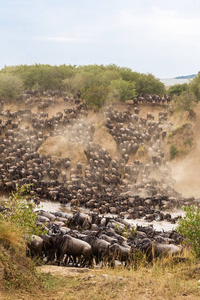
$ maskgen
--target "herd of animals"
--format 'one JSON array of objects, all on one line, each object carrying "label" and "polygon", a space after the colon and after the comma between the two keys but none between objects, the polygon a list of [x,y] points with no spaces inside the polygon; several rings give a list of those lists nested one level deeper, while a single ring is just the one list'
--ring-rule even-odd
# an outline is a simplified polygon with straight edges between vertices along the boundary
[{"label": "herd of animals", "polygon": [[[102,117],[107,131],[116,143],[117,153],[113,158],[108,150],[97,143],[92,142],[95,132],[95,123],[91,123],[88,116],[88,109],[80,95],[75,99],[58,92],[47,91],[42,94],[31,90],[24,92],[18,101],[20,109],[13,111],[6,109],[6,105],[1,99],[0,104],[0,189],[1,193],[8,193],[16,189],[17,185],[30,184],[31,189],[30,194],[37,204],[43,199],[65,204],[70,202],[72,206],[77,207],[84,206],[92,212],[92,216],[84,216],[79,212],[70,215],[62,212],[50,213],[42,211],[38,211],[38,225],[46,224],[48,228],[48,234],[33,239],[30,243],[31,255],[46,256],[47,262],[56,260],[66,264],[75,264],[91,266],[94,257],[97,263],[106,259],[110,264],[114,265],[115,252],[121,262],[129,263],[132,255],[139,249],[146,251],[148,257],[152,257],[152,248],[154,253],[173,252],[180,252],[181,248],[179,244],[182,239],[176,232],[156,232],[151,226],[138,228],[136,232],[127,239],[120,232],[124,232],[125,228],[130,229],[130,224],[125,220],[142,218],[148,221],[166,220],[174,224],[178,218],[174,218],[165,210],[195,202],[193,198],[185,199],[173,188],[174,182],[170,173],[170,165],[165,158],[164,147],[165,139],[172,124],[168,120],[168,108],[170,104],[170,97],[165,97],[160,101],[159,96],[151,95],[135,98],[131,104],[124,104],[124,111],[119,110],[111,105],[102,110]],[[49,155],[40,155],[38,150],[49,139],[58,136],[67,137],[70,142],[83,146],[87,161],[86,166],[77,161],[76,165],[72,165],[71,157],[60,157],[56,159]],[[147,113],[146,117],[140,117],[140,111],[145,104],[160,107],[158,115]],[[147,161],[143,162],[137,159],[131,159],[140,151],[145,149],[147,156]],[[54,109],[55,113],[51,116],[48,112],[48,108]],[[113,217],[104,217],[108,214],[113,214]],[[64,108],[59,109],[60,102]]]},{"label": "herd of animals", "polygon": [[125,219],[118,217],[104,217],[93,213],[90,215],[77,211],[72,214],[59,211],[54,213],[50,213],[43,210],[37,211],[38,221],[38,225],[45,229],[48,233],[35,236],[28,240],[28,245],[31,255],[39,257],[47,262],[75,266],[82,266],[92,267],[94,262],[98,265],[106,265],[114,267],[117,260],[125,266],[130,267],[137,263],[138,258],[143,251],[148,261],[167,254],[172,255],[176,254],[179,255],[182,250],[182,245],[183,237],[175,231],[167,232],[154,230],[153,226],[140,226],[134,227]]}]

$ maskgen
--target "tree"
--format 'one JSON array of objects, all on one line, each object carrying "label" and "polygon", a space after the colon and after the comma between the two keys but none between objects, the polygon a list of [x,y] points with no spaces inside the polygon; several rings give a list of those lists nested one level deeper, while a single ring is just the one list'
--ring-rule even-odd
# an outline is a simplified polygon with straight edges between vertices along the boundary
[{"label": "tree", "polygon": [[187,207],[183,207],[183,209],[186,213],[184,217],[183,218],[179,220],[178,224],[177,231],[186,238],[186,243],[188,243],[192,248],[193,253],[199,258],[200,256],[200,209],[193,206],[185,206]]},{"label": "tree", "polygon": [[86,101],[86,105],[90,106],[88,107],[100,108],[104,105],[105,101],[106,101],[109,90],[110,89],[106,86],[102,85],[98,86],[94,86],[87,89],[83,95],[83,99]]},{"label": "tree", "polygon": [[68,78],[64,79],[63,81],[63,85],[64,89],[68,94],[72,94],[74,96],[78,93],[76,92],[83,93],[85,90],[85,81],[84,77],[80,74],[76,74],[75,76]]},{"label": "tree", "polygon": [[117,94],[118,94],[119,99],[116,100],[119,100],[121,102],[125,102],[123,101],[128,100],[134,98],[136,96],[135,83],[133,82],[126,81],[120,78],[121,79],[116,80],[112,80],[110,84],[111,89],[116,91],[114,92]]},{"label": "tree", "polygon": [[23,83],[21,79],[15,75],[7,74],[0,74],[0,97],[6,100],[11,100],[19,98],[20,94],[22,93],[23,87]]},{"label": "tree", "polygon": [[183,91],[187,91],[189,89],[189,85],[186,83],[182,83],[184,84],[176,84],[172,86],[168,89],[167,94],[171,96],[172,98],[175,95],[180,96]]},{"label": "tree", "polygon": [[200,72],[198,72],[198,75],[192,79],[189,85],[189,86],[191,90],[195,95],[198,101],[200,100]]},{"label": "tree", "polygon": [[145,96],[145,94],[154,94],[161,95],[165,94],[165,89],[164,85],[160,80],[155,78],[152,74],[140,74],[136,80],[136,86],[135,84],[137,94],[143,96]]},{"label": "tree", "polygon": [[197,103],[197,101],[196,97],[194,93],[187,91],[183,91],[180,96],[174,96],[173,98],[173,102],[175,106],[175,110],[180,111],[185,111],[189,112],[193,109],[194,109]]}]

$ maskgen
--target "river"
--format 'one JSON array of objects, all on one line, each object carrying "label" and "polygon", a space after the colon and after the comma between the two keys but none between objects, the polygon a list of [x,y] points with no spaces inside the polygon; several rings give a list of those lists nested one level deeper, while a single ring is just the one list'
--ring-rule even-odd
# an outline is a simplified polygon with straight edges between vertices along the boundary
[{"label": "river", "polygon": [[[71,207],[70,203],[64,205],[57,202],[53,202],[46,200],[42,200],[38,206],[36,207],[36,211],[41,209],[50,212],[62,211],[73,214],[73,211],[77,211],[77,210],[85,213],[89,213],[91,212],[87,209],[83,207]],[[172,230],[176,228],[177,224],[171,224],[170,222],[164,221],[157,221],[147,222],[146,220],[142,219],[138,219],[132,220],[134,219],[127,219],[127,220],[131,225],[135,226],[137,225],[148,226],[152,225],[155,229],[160,231],[165,230],[163,231],[168,231]],[[166,213],[170,213],[172,217],[181,216],[179,215],[184,216],[184,211],[180,209],[176,209],[172,210],[163,212]],[[5,205],[8,200],[8,198],[4,196],[0,196],[0,203],[1,205]],[[117,217],[117,215],[107,214],[103,215],[109,217]]]},{"label": "river", "polygon": [[169,87],[173,85],[178,84],[189,83],[191,79],[182,79],[170,78],[166,78],[164,79],[160,79],[161,82],[167,87]]}]

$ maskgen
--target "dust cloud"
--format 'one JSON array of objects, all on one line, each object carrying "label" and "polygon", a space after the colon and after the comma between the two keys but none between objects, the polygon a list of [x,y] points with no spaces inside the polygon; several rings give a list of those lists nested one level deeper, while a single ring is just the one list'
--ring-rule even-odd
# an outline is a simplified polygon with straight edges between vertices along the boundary
[{"label": "dust cloud", "polygon": [[174,188],[179,192],[185,197],[191,197],[200,198],[200,137],[195,134],[197,139],[195,149],[183,159],[179,161],[179,160],[174,162],[171,164],[172,170],[172,176],[176,181]]}]

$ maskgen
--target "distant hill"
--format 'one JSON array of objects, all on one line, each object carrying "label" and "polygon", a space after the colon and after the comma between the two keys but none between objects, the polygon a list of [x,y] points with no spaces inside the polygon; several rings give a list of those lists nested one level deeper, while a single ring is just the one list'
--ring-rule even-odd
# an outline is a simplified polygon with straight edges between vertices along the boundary
[{"label": "distant hill", "polygon": [[197,74],[193,74],[192,75],[180,76],[174,78],[176,79],[191,79],[197,76]]}]

